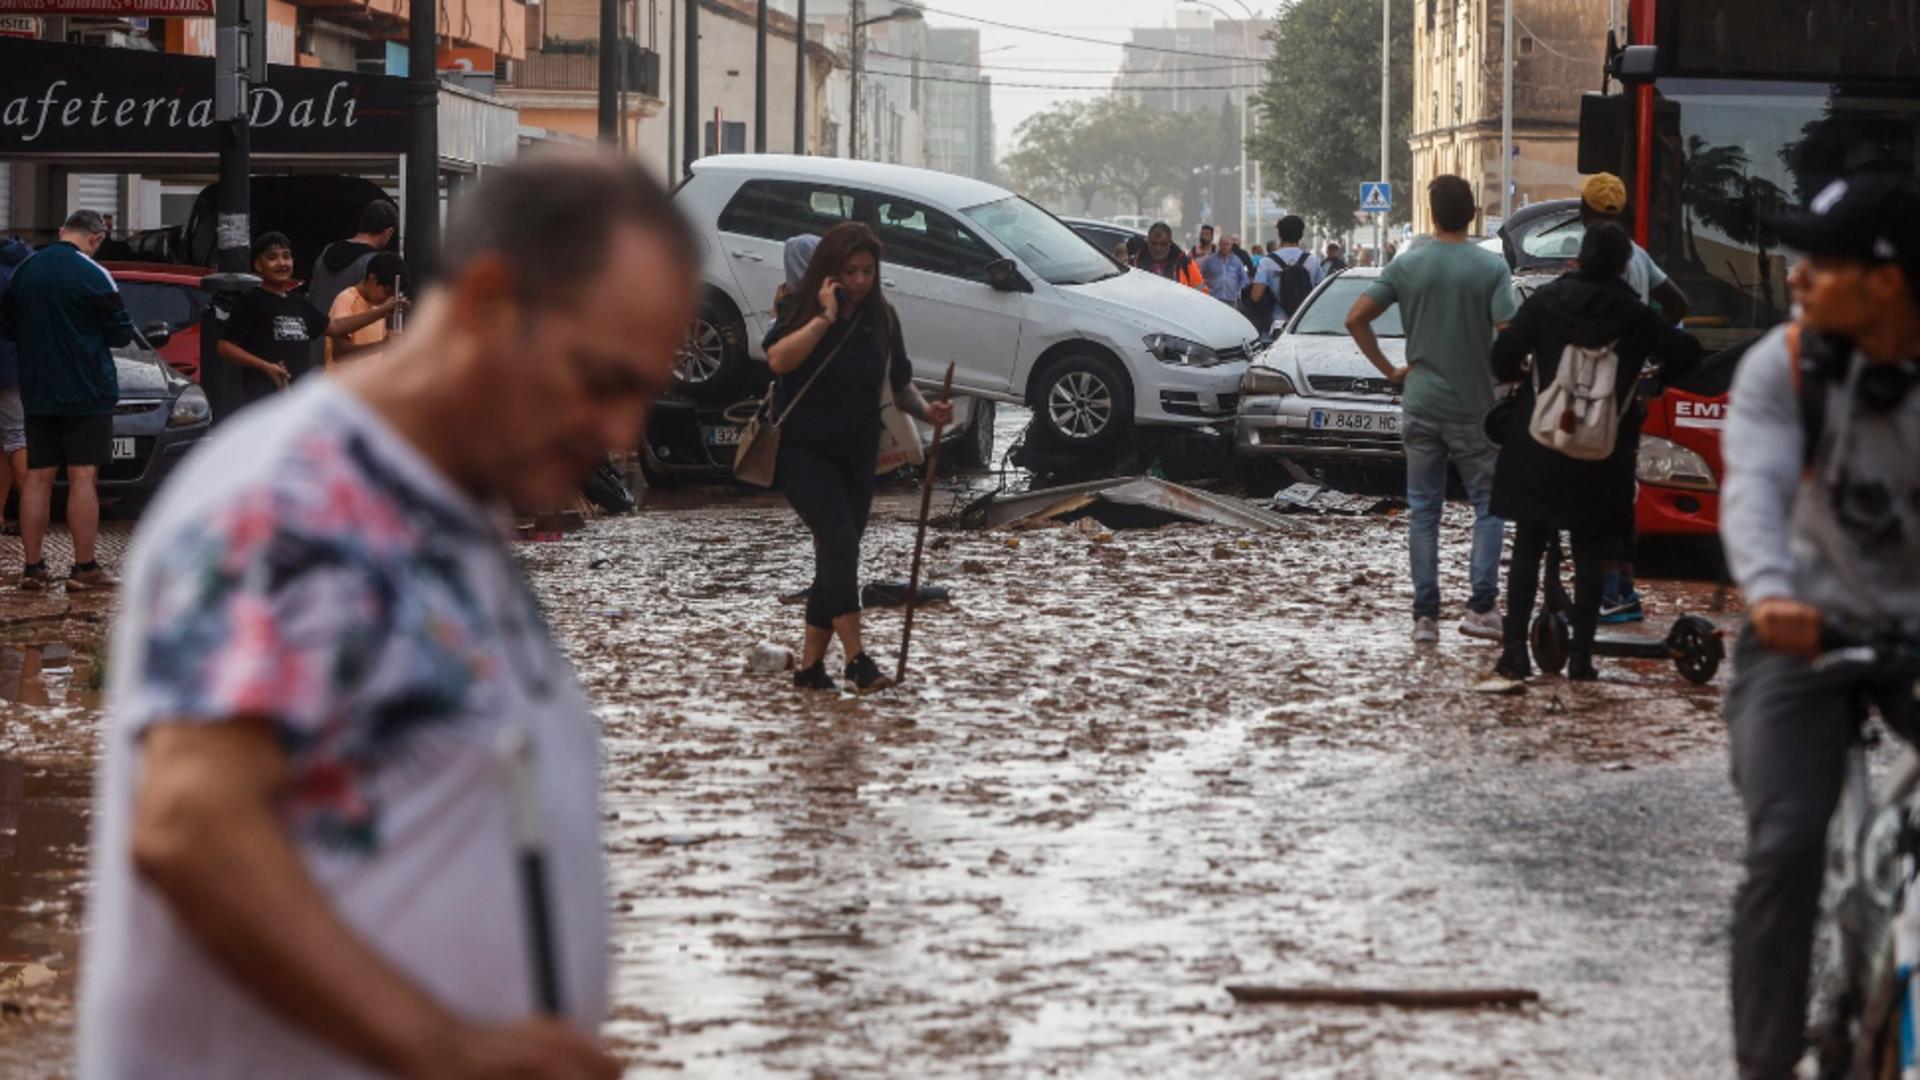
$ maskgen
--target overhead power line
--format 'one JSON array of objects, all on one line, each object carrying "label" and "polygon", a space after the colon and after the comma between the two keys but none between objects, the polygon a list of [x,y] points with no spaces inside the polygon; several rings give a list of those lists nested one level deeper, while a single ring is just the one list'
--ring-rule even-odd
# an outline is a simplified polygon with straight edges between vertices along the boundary
[{"label": "overhead power line", "polygon": [[931,7],[913,0],[906,0],[901,5],[915,8],[929,14],[936,14],[1009,30],[1124,49],[1131,49],[1149,52],[1200,57],[1211,59],[1244,61],[1249,58],[1234,55],[1112,41],[1041,28],[1002,22],[968,14]]},{"label": "overhead power line", "polygon": [[1009,82],[996,79],[972,79],[868,70],[864,73],[866,78],[900,78],[914,81],[991,87],[995,88],[1117,92],[1122,93],[1147,92],[1212,91],[1254,90],[1261,88],[1257,84],[1194,84],[1171,86],[1132,86],[1117,88],[1112,85],[1064,85],[1058,84]]},{"label": "overhead power line", "polygon": [[[1127,73],[1111,68],[1087,69],[1073,69],[1045,66],[1025,66],[991,63],[976,63],[969,61],[955,61],[920,58],[894,53],[868,46],[865,53],[870,57],[878,56],[905,61],[920,59],[923,63],[990,70],[1049,73],[1065,75],[1107,75],[1118,76]],[[1214,66],[1184,67],[1177,69],[1178,73],[1207,73],[1227,71],[1241,71],[1262,66],[1264,61],[1248,60],[1240,63]]]}]

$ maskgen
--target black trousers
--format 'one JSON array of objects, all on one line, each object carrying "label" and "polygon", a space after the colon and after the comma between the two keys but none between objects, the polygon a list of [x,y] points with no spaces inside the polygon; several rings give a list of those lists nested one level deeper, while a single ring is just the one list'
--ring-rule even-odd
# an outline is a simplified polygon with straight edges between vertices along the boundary
[{"label": "black trousers", "polygon": [[806,622],[809,627],[831,628],[834,619],[860,610],[860,543],[869,517],[875,486],[874,472],[878,451],[878,431],[871,438],[836,445],[816,444],[783,438],[778,459],[778,477],[783,493],[814,536],[816,567],[806,607]]},{"label": "black trousers", "polygon": [[[1557,530],[1541,525],[1517,522],[1515,531],[1508,580],[1508,606],[1502,631],[1505,644],[1527,643],[1540,581],[1544,553]],[[1606,538],[1599,532],[1573,531],[1570,537],[1575,589],[1571,624],[1573,653],[1590,656],[1600,604],[1602,552]]]},{"label": "black trousers", "polygon": [[1731,990],[1737,1062],[1742,1080],[1790,1078],[1803,1051],[1809,976],[1830,820],[1844,784],[1847,754],[1857,724],[1856,693],[1886,704],[1909,687],[1861,683],[1848,676],[1817,672],[1807,662],[1761,650],[1749,628],[1736,644],[1734,678],[1726,700],[1733,779],[1745,809],[1748,827],[1743,879],[1736,894],[1733,913]]}]

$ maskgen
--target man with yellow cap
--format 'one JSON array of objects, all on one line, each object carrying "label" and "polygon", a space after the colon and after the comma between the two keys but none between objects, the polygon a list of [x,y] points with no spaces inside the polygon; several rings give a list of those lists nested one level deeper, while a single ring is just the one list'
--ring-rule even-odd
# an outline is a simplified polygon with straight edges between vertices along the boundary
[{"label": "man with yellow cap", "polygon": [[[1634,583],[1632,561],[1635,538],[1630,534],[1609,545],[1604,565],[1600,622],[1605,623],[1636,622],[1645,617]],[[1691,307],[1687,298],[1636,241],[1624,278],[1643,303],[1656,304],[1664,322],[1674,326],[1684,320]],[[1580,220],[1588,229],[1603,222],[1620,223],[1628,200],[1624,182],[1612,173],[1599,173],[1590,177],[1583,186]],[[1637,441],[1645,416],[1644,407],[1636,400],[1622,428],[1621,438]]]}]

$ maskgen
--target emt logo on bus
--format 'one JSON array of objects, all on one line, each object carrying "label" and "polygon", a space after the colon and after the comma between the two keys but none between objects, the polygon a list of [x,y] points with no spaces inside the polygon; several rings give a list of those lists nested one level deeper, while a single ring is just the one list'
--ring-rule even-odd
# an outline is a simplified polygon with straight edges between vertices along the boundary
[{"label": "emt logo on bus", "polygon": [[1681,399],[1675,402],[1674,428],[1724,429],[1728,407],[1726,402],[1690,400]]}]

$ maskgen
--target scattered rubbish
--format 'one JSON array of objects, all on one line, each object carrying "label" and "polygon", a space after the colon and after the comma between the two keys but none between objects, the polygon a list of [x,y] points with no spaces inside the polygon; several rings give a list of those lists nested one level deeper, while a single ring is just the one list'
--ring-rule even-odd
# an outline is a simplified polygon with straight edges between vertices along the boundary
[{"label": "scattered rubbish", "polygon": [[790,648],[769,643],[762,643],[755,646],[749,658],[749,671],[756,674],[771,674],[794,670],[797,665],[796,656]]},{"label": "scattered rubbish", "polygon": [[1512,696],[1524,694],[1527,688],[1525,682],[1502,677],[1494,676],[1474,684],[1471,689],[1476,693],[1499,696]]},{"label": "scattered rubbish", "polygon": [[1406,508],[1405,500],[1400,497],[1345,493],[1315,483],[1296,483],[1275,493],[1267,504],[1272,510],[1288,513],[1312,513],[1357,516],[1389,512]]},{"label": "scattered rubbish", "polygon": [[1072,528],[1096,543],[1110,543],[1113,538],[1112,532],[1107,530],[1096,518],[1090,516],[1076,520],[1072,524]]},{"label": "scattered rubbish", "polygon": [[1539,992],[1525,989],[1493,988],[1477,989],[1406,989],[1307,987],[1228,986],[1227,991],[1238,1003],[1327,1004],[1368,1006],[1385,1005],[1406,1008],[1472,1008],[1495,1007],[1509,1008],[1539,1003]]},{"label": "scattered rubbish", "polygon": [[1619,772],[1634,771],[1635,766],[1630,763],[1623,761],[1612,761],[1601,766],[1602,771],[1611,772]]},{"label": "scattered rubbish", "polygon": [[589,554],[589,561],[588,565],[590,569],[600,569],[611,565],[614,561],[614,556],[602,549],[593,549]]},{"label": "scattered rubbish", "polygon": [[[895,608],[905,606],[912,587],[908,582],[897,580],[882,580],[868,583],[862,590],[861,598],[863,607],[878,608]],[[922,584],[917,591],[916,606],[951,602],[950,590],[943,586]]]},{"label": "scattered rubbish", "polygon": [[1017,550],[1020,546],[1020,541],[1018,537],[1009,537],[1006,541],[1006,545],[1009,549],[1013,549]]},{"label": "scattered rubbish", "polygon": [[966,559],[961,562],[960,568],[963,573],[979,575],[990,573],[990,569],[986,563],[977,559]]},{"label": "scattered rubbish", "polygon": [[1052,523],[1072,523],[1089,516],[1108,529],[1151,528],[1178,522],[1193,522],[1254,529],[1278,529],[1281,520],[1268,512],[1238,500],[1151,477],[1122,477],[1022,493],[989,492],[961,510],[960,523],[969,528],[1036,527]]},{"label": "scattered rubbish", "polygon": [[0,964],[0,991],[14,991],[35,989],[51,984],[58,977],[52,969],[42,964],[29,962]]},{"label": "scattered rubbish", "polygon": [[607,514],[616,515],[628,513],[637,508],[637,502],[621,470],[611,462],[603,462],[591,471],[583,485],[582,494],[591,503]]}]

